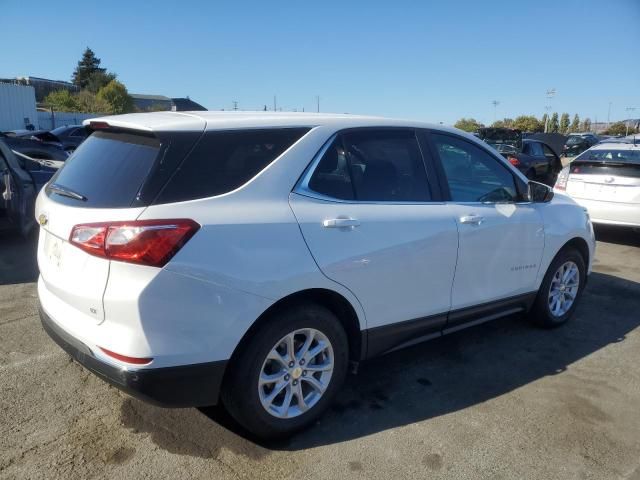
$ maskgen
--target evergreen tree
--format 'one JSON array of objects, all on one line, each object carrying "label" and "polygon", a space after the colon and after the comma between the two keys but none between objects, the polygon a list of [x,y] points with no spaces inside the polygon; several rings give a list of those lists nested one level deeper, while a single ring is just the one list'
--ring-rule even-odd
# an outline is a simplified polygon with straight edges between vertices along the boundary
[{"label": "evergreen tree", "polygon": [[578,114],[575,114],[572,122],[569,129],[569,133],[575,133],[579,131],[580,127],[580,120]]},{"label": "evergreen tree", "polygon": [[559,125],[558,116],[557,112],[554,112],[549,122],[549,126],[548,131],[552,133],[557,133],[559,129]]},{"label": "evergreen tree", "polygon": [[105,73],[106,69],[100,67],[101,60],[95,56],[94,52],[88,47],[87,47],[72,76],[72,82],[76,85],[83,89],[87,88],[91,76],[97,72]]},{"label": "evergreen tree", "polygon": [[568,113],[563,113],[560,118],[560,122],[559,129],[560,133],[564,134],[568,133],[569,128],[570,124],[570,118]]}]

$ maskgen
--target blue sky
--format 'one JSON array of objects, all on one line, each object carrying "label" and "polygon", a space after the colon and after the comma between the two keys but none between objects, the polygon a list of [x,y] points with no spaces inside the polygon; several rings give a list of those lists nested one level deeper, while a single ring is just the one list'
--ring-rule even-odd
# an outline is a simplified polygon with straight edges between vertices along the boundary
[{"label": "blue sky", "polygon": [[68,80],[85,47],[90,46],[108,69],[117,73],[130,92],[190,97],[211,109],[231,108],[235,99],[241,109],[260,109],[265,103],[271,108],[275,94],[282,109],[315,110],[315,95],[320,95],[321,111],[371,114],[450,123],[465,115],[490,123],[494,118],[493,100],[499,100],[497,118],[522,114],[543,115],[546,89],[553,87],[557,90],[552,109],[605,120],[611,101],[611,121],[627,117],[626,107],[638,107],[633,116],[640,117],[640,0],[430,1],[256,1],[111,1],[74,4],[45,1],[0,0],[0,77],[29,75]]}]

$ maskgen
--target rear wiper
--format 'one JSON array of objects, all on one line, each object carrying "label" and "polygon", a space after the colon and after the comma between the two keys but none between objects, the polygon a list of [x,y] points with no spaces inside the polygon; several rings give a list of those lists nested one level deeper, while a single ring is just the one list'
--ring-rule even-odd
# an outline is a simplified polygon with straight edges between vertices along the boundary
[{"label": "rear wiper", "polygon": [[72,190],[62,186],[55,183],[48,185],[48,190],[49,189],[60,195],[82,201],[87,201],[87,197],[84,196]]}]

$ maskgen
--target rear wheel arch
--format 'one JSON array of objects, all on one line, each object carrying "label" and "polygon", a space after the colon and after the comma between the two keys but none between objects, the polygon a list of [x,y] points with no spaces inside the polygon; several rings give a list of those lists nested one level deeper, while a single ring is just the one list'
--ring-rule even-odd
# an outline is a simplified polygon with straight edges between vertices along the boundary
[{"label": "rear wheel arch", "polygon": [[320,305],[328,309],[337,317],[345,331],[348,339],[350,360],[359,361],[367,348],[363,344],[359,318],[353,305],[342,295],[332,290],[321,288],[314,288],[295,292],[277,301],[261,314],[245,333],[236,347],[230,359],[230,364],[242,352],[249,339],[267,322],[280,311],[297,306],[308,304]]}]

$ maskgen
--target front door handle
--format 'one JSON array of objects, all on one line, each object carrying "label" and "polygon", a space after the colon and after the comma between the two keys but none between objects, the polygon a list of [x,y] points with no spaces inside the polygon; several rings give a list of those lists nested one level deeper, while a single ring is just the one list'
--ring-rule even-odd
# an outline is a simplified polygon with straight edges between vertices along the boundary
[{"label": "front door handle", "polygon": [[473,214],[460,217],[460,223],[464,224],[479,225],[484,221],[484,217],[478,215]]},{"label": "front door handle", "polygon": [[327,219],[323,221],[323,226],[326,228],[337,228],[352,227],[356,227],[360,225],[359,220],[352,218],[337,218],[335,219]]}]

